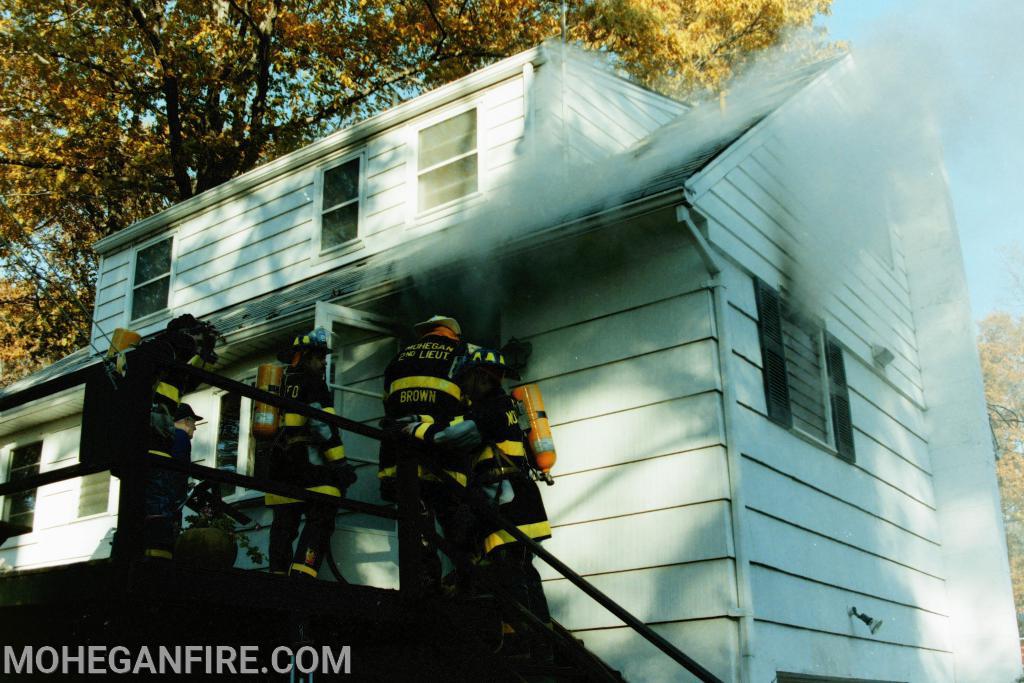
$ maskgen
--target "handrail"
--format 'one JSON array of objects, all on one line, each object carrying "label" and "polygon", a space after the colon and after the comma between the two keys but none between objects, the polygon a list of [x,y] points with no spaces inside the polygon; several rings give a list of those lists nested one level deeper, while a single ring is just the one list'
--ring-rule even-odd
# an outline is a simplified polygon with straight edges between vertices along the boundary
[{"label": "handrail", "polygon": [[[447,474],[433,458],[427,458],[421,463],[444,483],[450,492],[469,504],[476,513],[499,526],[572,583],[660,650],[693,674],[700,680],[709,683],[721,683],[717,677],[595,587],[490,507],[468,494],[466,490]],[[251,398],[273,404],[278,401],[281,406],[380,441],[392,437],[382,430],[336,415],[320,411],[300,402],[280,397],[232,380],[227,380],[207,371],[180,364],[181,368],[189,368],[194,375],[224,389],[235,389]],[[415,441],[403,442],[403,448],[430,453],[431,449]]]},{"label": "handrail", "polygon": [[[484,501],[473,495],[447,474],[436,460],[434,447],[411,440],[401,440],[402,449],[426,456],[418,461],[434,474],[452,494],[469,505],[475,513],[504,530],[533,553],[649,642],[705,683],[721,683],[721,680],[599,590],[507,520]],[[344,430],[380,441],[398,441],[395,435],[365,424],[311,407],[305,403],[271,393],[184,363],[160,359],[161,365],[183,371],[210,385],[331,424]],[[198,465],[180,463],[154,455],[149,463],[158,467],[198,473],[209,479],[259,489],[266,485],[268,491],[304,500],[321,502],[394,519],[405,519],[390,508],[316,493],[281,482],[256,478]],[[0,485],[0,494],[35,488],[37,482],[48,476],[44,484],[91,472],[109,469],[109,465],[94,465],[83,467],[78,465]],[[68,388],[75,383],[51,381],[55,391]],[[3,405],[11,405],[13,397],[5,397]],[[83,370],[96,370],[92,367]]]}]

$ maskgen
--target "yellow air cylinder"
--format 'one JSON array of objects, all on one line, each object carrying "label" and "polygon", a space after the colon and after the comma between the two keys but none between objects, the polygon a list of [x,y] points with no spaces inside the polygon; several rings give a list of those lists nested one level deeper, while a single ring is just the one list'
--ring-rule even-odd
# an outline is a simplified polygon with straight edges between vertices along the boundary
[{"label": "yellow air cylinder", "polygon": [[[273,438],[277,432],[279,419],[279,407],[261,402],[255,402],[252,424],[252,434],[259,438]],[[256,385],[258,389],[277,395],[280,393],[280,388],[283,378],[283,367],[272,362],[258,366]]]},{"label": "yellow air cylinder", "polygon": [[545,409],[542,395],[537,384],[531,383],[514,388],[511,393],[522,405],[530,427],[527,439],[535,466],[544,476],[545,481],[550,484],[554,482],[549,473],[557,459],[549,422]]},{"label": "yellow air cylinder", "polygon": [[135,345],[141,340],[141,336],[136,332],[132,330],[124,328],[116,328],[113,333],[110,346],[107,352],[107,357],[109,358]]}]

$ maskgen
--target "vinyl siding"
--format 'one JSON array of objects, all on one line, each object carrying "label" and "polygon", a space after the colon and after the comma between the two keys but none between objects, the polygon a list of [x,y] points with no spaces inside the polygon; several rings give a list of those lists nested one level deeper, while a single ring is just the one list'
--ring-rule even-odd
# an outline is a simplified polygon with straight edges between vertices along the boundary
[{"label": "vinyl siding", "polygon": [[[683,105],[622,81],[606,74],[596,73],[583,64],[571,59],[566,64],[564,86],[560,72],[548,75],[540,96],[547,102],[539,114],[539,124],[551,131],[563,131],[570,150],[570,160],[576,163],[587,163],[627,149],[683,112]],[[548,68],[559,69],[555,63]]]},{"label": "vinyl siding", "polygon": [[[526,133],[531,114],[524,91],[524,78],[519,74],[379,134],[323,156],[314,163],[289,172],[192,215],[165,230],[175,236],[173,280],[168,303],[172,313],[188,312],[201,316],[353,262],[412,238],[453,224],[470,208],[480,205],[480,196],[420,214],[415,209],[416,164],[415,160],[416,130],[425,123],[472,106],[478,108],[480,191],[485,194],[504,190],[512,192],[518,162],[527,154]],[[567,68],[573,132],[569,134],[571,144],[581,145],[602,157],[628,146],[680,112],[682,106],[570,60]],[[353,155],[361,156],[364,185],[360,210],[360,248],[318,254],[317,169]],[[129,323],[131,246],[107,255],[101,264],[97,296],[94,337]],[[150,333],[164,324],[169,314],[143,320],[140,333]],[[544,111],[552,109],[546,95],[533,92],[529,102],[545,101]],[[550,134],[551,122],[540,116],[534,127],[545,127]]]},{"label": "vinyl siding", "polygon": [[[710,291],[702,287],[707,275],[695,250],[668,212],[613,229],[630,245],[628,249],[604,231],[525,258],[534,273],[545,273],[545,288],[513,287],[519,293],[502,312],[502,338],[513,336],[533,344],[533,354],[522,381],[540,383],[558,451],[555,486],[540,486],[554,533],[545,546],[642,620],[654,623],[683,650],[731,681],[738,661],[736,626],[728,617],[737,600],[731,528],[729,481],[721,413],[721,382],[718,370],[717,341]],[[623,672],[663,671],[679,677],[680,668],[620,627],[622,623],[541,562],[536,561],[555,618]]]},{"label": "vinyl siding", "polygon": [[[836,267],[834,285],[825,289],[817,311],[826,329],[843,343],[855,444],[855,464],[840,460],[831,449],[767,420],[752,275],[786,290],[806,251],[795,246],[797,229],[813,234],[813,225],[795,189],[787,185],[788,172],[769,126],[691,182],[695,208],[707,218],[708,239],[723,255],[731,354],[730,366],[737,402],[734,438],[741,454],[757,650],[754,662],[762,677],[778,671],[807,671],[840,677],[872,678],[868,664],[834,659],[808,670],[806,657],[797,661],[786,653],[844,637],[852,642],[843,649],[888,648],[920,654],[919,665],[906,680],[949,680],[948,605],[924,414],[924,397],[906,274],[901,256],[894,245],[891,266],[871,251],[855,252]],[[886,622],[876,636],[846,613],[851,605]],[[885,345],[896,357],[883,372],[872,363],[872,345]],[[760,634],[770,630],[776,648],[766,648]],[[943,671],[934,679],[924,674],[928,665]],[[893,680],[889,673],[876,678]]]},{"label": "vinyl siding", "polygon": [[[191,216],[168,229],[165,234],[174,234],[174,274],[169,304],[174,313],[188,312],[201,316],[349,263],[394,245],[410,223],[409,203],[415,200],[415,151],[409,143],[422,119],[415,120],[317,160],[315,164],[287,173],[243,194],[231,198]],[[318,254],[317,169],[353,155],[360,155],[364,175],[360,221],[361,249]],[[525,125],[522,77],[516,76],[452,104],[452,108],[478,105],[484,185],[500,176],[519,154]],[[127,247],[104,258],[100,270],[95,321],[105,332],[128,323],[126,312],[130,296],[128,277],[133,250]],[[458,206],[421,221],[413,215],[410,220],[436,229],[452,223],[459,210]],[[167,319],[143,320],[142,334],[158,329]]]}]

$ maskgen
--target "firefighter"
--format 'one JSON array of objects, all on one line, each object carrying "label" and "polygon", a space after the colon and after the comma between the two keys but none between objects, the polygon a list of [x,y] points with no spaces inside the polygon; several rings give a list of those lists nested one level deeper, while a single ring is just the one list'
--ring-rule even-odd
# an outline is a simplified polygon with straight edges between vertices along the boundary
[{"label": "firefighter", "polygon": [[[481,442],[473,421],[457,419],[463,392],[453,379],[453,370],[469,346],[461,338],[461,326],[450,316],[436,315],[414,326],[418,340],[400,351],[385,369],[384,427],[399,430],[411,437],[438,445],[443,469],[462,486],[467,485],[469,470],[469,452]],[[425,529],[433,529],[436,520],[447,540],[459,544],[465,541],[457,505],[434,475],[420,465],[422,520]],[[395,500],[395,482],[399,445],[385,440],[381,445],[379,474],[382,496],[387,500]],[[425,584],[440,589],[441,563],[434,543],[425,535],[422,540]]]},{"label": "firefighter", "polygon": [[[272,449],[269,471],[270,479],[298,485],[319,493],[341,497],[356,478],[354,470],[345,458],[344,448],[337,427],[285,409],[282,427]],[[316,578],[333,533],[337,511],[334,506],[303,502],[274,494],[266,494],[265,503],[273,508],[269,553],[270,572],[305,578]],[[281,387],[282,396],[305,403],[311,407],[334,414],[333,401],[325,381],[325,358],[329,352],[326,329],[318,328],[307,334],[296,337],[291,346],[278,354],[278,359],[287,365]],[[306,522],[293,555],[293,547],[304,514]]]},{"label": "firefighter", "polygon": [[[166,458],[173,458],[176,419],[182,395],[195,389],[200,382],[183,370],[161,367],[158,361],[165,360],[184,362],[194,367],[209,369],[218,359],[213,349],[218,336],[215,328],[187,313],[170,321],[164,330],[142,344],[131,356],[126,375],[130,380],[149,381],[154,377],[147,445],[147,453]],[[143,524],[144,555],[151,558],[172,559],[175,532],[172,517],[168,510],[169,480],[174,479],[173,472],[147,466],[143,476],[145,517]]]},{"label": "firefighter", "polygon": [[[500,351],[483,348],[474,351],[458,372],[457,379],[464,392],[468,408],[467,417],[475,423],[482,435],[483,447],[476,452],[472,464],[472,486],[485,497],[498,513],[531,539],[541,541],[551,537],[551,529],[536,481],[530,476],[533,467],[528,457],[515,400],[504,391],[502,383],[505,378],[519,379],[518,374],[507,365]],[[498,526],[479,520],[477,531],[479,559],[478,570],[546,624],[550,624],[550,616],[540,577],[532,562],[532,554],[527,547]],[[544,642],[525,643],[541,658],[550,658],[550,651]],[[514,625],[506,624],[505,631],[511,641],[516,639]]]}]

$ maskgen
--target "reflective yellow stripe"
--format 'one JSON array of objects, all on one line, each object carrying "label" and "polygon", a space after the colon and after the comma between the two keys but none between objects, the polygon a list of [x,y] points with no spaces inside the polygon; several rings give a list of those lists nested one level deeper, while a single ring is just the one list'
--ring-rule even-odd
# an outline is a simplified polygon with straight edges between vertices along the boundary
[{"label": "reflective yellow stripe", "polygon": [[317,571],[305,565],[295,563],[291,565],[291,571],[298,571],[307,574],[312,577],[316,578],[318,575]]},{"label": "reflective yellow stripe", "polygon": [[436,421],[432,415],[417,415],[418,421],[426,423],[433,423]]},{"label": "reflective yellow stripe", "polygon": [[308,420],[307,416],[295,413],[285,413],[285,426],[290,427],[298,427],[305,426]]},{"label": "reflective yellow stripe", "polygon": [[440,378],[428,376],[412,376],[395,380],[390,386],[388,392],[388,396],[400,390],[414,388],[437,389],[452,396],[456,399],[461,399],[461,390],[458,385],[448,380]]},{"label": "reflective yellow stripe", "polygon": [[198,355],[194,355],[188,362],[188,365],[204,370],[208,370],[212,368],[213,364],[207,362]]},{"label": "reflective yellow stripe", "polygon": [[456,416],[448,423],[451,425],[462,423],[465,419],[464,416]]},{"label": "reflective yellow stripe", "polygon": [[[381,469],[377,475],[378,479],[391,479],[397,477],[397,468],[394,466]],[[455,471],[445,470],[455,481],[464,487],[468,485],[468,479],[465,474]],[[419,466],[418,476],[422,479],[433,481],[439,481],[439,479],[422,466]]]},{"label": "reflective yellow stripe", "polygon": [[180,391],[174,386],[164,382],[159,382],[156,387],[156,393],[164,396],[176,403],[180,403]]},{"label": "reflective yellow stripe", "polygon": [[496,444],[497,447],[505,454],[509,456],[525,456],[526,454],[525,448],[522,442],[509,440],[510,441],[503,441]]},{"label": "reflective yellow stripe", "polygon": [[429,423],[423,423],[415,429],[414,434],[415,438],[423,440],[427,431],[432,425]]},{"label": "reflective yellow stripe", "polygon": [[[551,529],[549,521],[545,521],[532,524],[520,525],[516,527],[528,537],[532,539],[551,535]],[[501,530],[487,536],[484,542],[484,552],[486,553],[501,545],[517,541],[508,532]]]},{"label": "reflective yellow stripe", "polygon": [[308,491],[320,493],[336,497],[341,497],[341,492],[336,486],[330,485],[316,485],[318,486],[307,487]]},{"label": "reflective yellow stripe", "polygon": [[324,452],[324,458],[329,462],[335,462],[345,458],[345,452],[343,444],[329,449]]},{"label": "reflective yellow stripe", "polygon": [[[265,496],[265,506],[305,502],[296,499],[276,494],[268,493]],[[320,493],[337,497],[341,497],[341,492],[337,487],[330,485],[316,485],[318,486],[307,487],[306,490]]]},{"label": "reflective yellow stripe", "polygon": [[287,504],[303,502],[302,501],[277,494],[267,493],[265,496],[265,505],[269,506]]},{"label": "reflective yellow stripe", "polygon": [[335,415],[336,413],[334,408],[330,406],[322,408],[323,411],[330,414]]},{"label": "reflective yellow stripe", "polygon": [[173,559],[173,554],[169,551],[161,549],[147,548],[144,552],[145,557],[152,557],[164,559]]},{"label": "reflective yellow stripe", "polygon": [[488,460],[494,459],[495,457],[493,449],[490,445],[484,447],[474,460],[473,465],[474,469],[478,465]]},{"label": "reflective yellow stripe", "polygon": [[172,456],[168,453],[162,451],[152,450],[147,451],[151,454],[152,454],[167,458],[172,458]]}]

